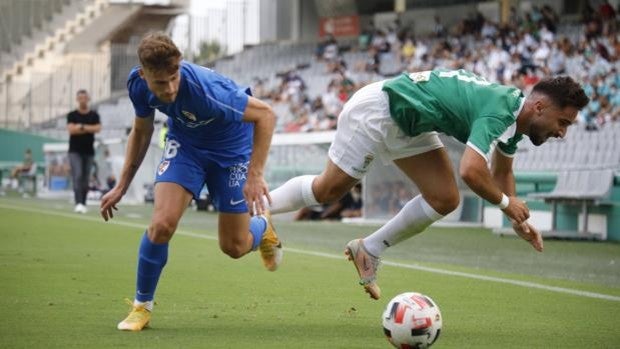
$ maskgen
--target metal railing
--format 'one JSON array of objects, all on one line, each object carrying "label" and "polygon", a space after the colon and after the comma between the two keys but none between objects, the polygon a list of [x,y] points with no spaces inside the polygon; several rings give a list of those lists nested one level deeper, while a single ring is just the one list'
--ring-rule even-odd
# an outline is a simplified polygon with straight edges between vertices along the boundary
[{"label": "metal railing", "polygon": [[50,73],[31,73],[27,79],[0,82],[0,125],[5,128],[20,129],[27,129],[32,125],[55,119],[59,115],[65,114],[75,107],[75,94],[77,90],[82,89],[88,90],[94,102],[110,96],[110,81],[109,56],[108,52],[68,58],[62,65],[57,67]]}]

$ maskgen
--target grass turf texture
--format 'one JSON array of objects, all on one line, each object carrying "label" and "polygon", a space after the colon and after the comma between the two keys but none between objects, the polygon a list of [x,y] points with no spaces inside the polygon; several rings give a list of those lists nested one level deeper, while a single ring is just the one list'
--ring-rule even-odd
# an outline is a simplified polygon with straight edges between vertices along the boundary
[{"label": "grass turf texture", "polygon": [[[379,275],[384,296],[381,301],[370,301],[357,284],[354,269],[347,261],[290,252],[285,254],[284,265],[275,273],[265,272],[256,253],[234,261],[220,253],[216,240],[199,238],[215,236],[215,215],[189,211],[171,245],[170,258],[160,283],[151,329],[138,333],[118,332],[115,327],[129,309],[121,299],[133,296],[137,245],[149,216],[149,207],[122,207],[115,224],[99,222],[94,211],[87,216],[73,215],[67,203],[12,199],[0,199],[0,327],[0,348],[68,347],[83,348],[151,347],[166,348],[390,348],[382,333],[380,317],[384,307],[392,296],[405,291],[416,291],[428,294],[439,304],[444,318],[444,328],[435,348],[616,348],[620,342],[620,301],[597,299],[505,284],[388,266],[383,267]],[[587,243],[548,241],[544,254],[532,253],[526,244],[516,239],[494,237],[485,229],[433,229],[390,250],[385,259],[445,269],[512,279],[620,296],[620,245],[611,243]],[[371,232],[374,227],[345,225],[338,223],[279,223],[277,227],[287,247],[339,255],[348,239]]]}]

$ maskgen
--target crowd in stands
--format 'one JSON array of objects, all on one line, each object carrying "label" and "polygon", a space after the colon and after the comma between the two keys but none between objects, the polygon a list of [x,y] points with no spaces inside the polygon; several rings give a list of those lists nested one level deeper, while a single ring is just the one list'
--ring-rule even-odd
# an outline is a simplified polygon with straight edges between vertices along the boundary
[{"label": "crowd in stands", "polygon": [[[587,129],[594,130],[620,118],[620,41],[618,37],[616,11],[606,0],[597,9],[588,5],[581,15],[580,23],[562,25],[552,7],[532,5],[531,10],[520,15],[515,8],[511,9],[508,23],[500,24],[489,21],[479,13],[470,16],[450,29],[441,24],[441,17],[436,17],[433,34],[423,37],[415,37],[409,27],[395,23],[388,28],[367,28],[363,30],[356,45],[344,48],[332,35],[327,37],[317,45],[315,60],[324,65],[324,73],[332,78],[321,95],[311,99],[306,92],[306,83],[300,73],[305,67],[297,67],[280,74],[280,84],[268,90],[259,79],[254,86],[255,95],[277,105],[285,105],[294,117],[279,130],[285,132],[304,132],[335,129],[337,118],[346,100],[358,89],[367,83],[401,73],[441,68],[470,70],[493,82],[517,86],[527,93],[544,76],[562,74],[572,76],[581,82],[592,102],[580,116],[580,121]],[[364,53],[357,62],[346,62],[342,55],[346,49]]]},{"label": "crowd in stands", "polygon": [[394,216],[402,209],[407,202],[411,200],[413,191],[410,185],[402,181],[388,181],[372,186],[369,195],[369,199],[366,206],[366,213],[368,217],[383,216]]}]

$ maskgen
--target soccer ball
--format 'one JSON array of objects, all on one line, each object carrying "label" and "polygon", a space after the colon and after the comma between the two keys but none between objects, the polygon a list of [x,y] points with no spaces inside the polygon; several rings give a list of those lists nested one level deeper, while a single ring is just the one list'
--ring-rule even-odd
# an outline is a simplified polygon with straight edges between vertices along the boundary
[{"label": "soccer ball", "polygon": [[420,293],[408,292],[396,296],[389,302],[383,314],[383,326],[386,337],[393,346],[400,349],[421,349],[430,347],[439,337],[442,326],[442,318],[438,305],[429,297]]}]

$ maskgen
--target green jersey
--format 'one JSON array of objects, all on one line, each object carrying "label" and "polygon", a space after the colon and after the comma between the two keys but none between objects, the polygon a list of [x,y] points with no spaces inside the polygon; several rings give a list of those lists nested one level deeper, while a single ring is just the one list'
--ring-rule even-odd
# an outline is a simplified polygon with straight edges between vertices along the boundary
[{"label": "green jersey", "polygon": [[448,71],[434,70],[402,75],[386,81],[382,89],[388,94],[390,114],[402,131],[409,136],[416,136],[422,133],[435,131],[450,135],[474,149],[488,160],[490,151],[496,142],[501,152],[508,156],[513,156],[517,149],[517,144],[524,136],[516,132],[516,119],[525,98],[519,89],[488,82],[483,78],[464,70]]}]

